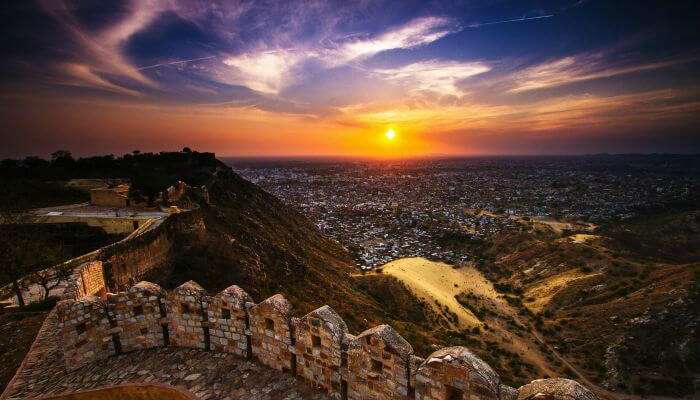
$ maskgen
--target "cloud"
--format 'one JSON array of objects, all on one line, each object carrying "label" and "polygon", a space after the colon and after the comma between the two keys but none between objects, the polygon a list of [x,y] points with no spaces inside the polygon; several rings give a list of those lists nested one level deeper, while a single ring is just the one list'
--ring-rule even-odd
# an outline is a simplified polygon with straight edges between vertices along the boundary
[{"label": "cloud", "polygon": [[71,63],[63,65],[63,69],[67,75],[74,79],[65,82],[70,85],[86,87],[105,90],[116,93],[132,96],[141,96],[141,93],[112,83],[106,80],[93,71],[89,66],[80,64],[69,64]]},{"label": "cloud", "polygon": [[335,51],[331,51],[328,60],[333,63],[343,63],[357,59],[366,58],[386,50],[399,49],[407,49],[429,44],[450,34],[456,32],[453,22],[449,19],[441,17],[425,17],[412,20],[397,28],[389,30],[372,38],[354,39],[341,43]]},{"label": "cloud", "polygon": [[[436,17],[425,17],[412,20],[403,25],[374,36],[361,39],[351,35],[335,41],[328,41],[310,46],[305,44],[293,49],[255,49],[238,55],[225,58],[222,63],[237,69],[232,76],[235,82],[265,93],[279,93],[282,89],[296,83],[294,73],[295,67],[307,61],[316,60],[327,68],[335,68],[353,62],[359,62],[380,52],[395,49],[408,49],[431,43],[453,32],[450,19]],[[447,80],[448,76],[440,77],[435,65],[431,75],[429,61],[419,70],[413,72],[438,85],[438,80]],[[444,65],[452,68],[448,72],[463,76],[470,73],[469,66]],[[400,72],[401,77],[406,77],[412,72],[408,70]],[[443,89],[450,84],[441,83]],[[388,76],[388,70],[382,73]],[[418,64],[413,68],[421,68]]]},{"label": "cloud", "polygon": [[694,61],[694,59],[672,59],[646,63],[614,65],[609,59],[609,55],[604,53],[586,53],[548,61],[525,69],[509,77],[512,82],[509,92],[514,93],[523,92],[540,89],[556,87],[572,83],[611,77],[664,68],[683,63]]},{"label": "cloud", "polygon": [[432,59],[432,60],[422,61],[406,65],[398,68],[390,69],[378,69],[374,71],[389,81],[396,81],[414,88],[412,89],[431,91],[446,95],[460,95],[462,91],[458,86],[458,82],[467,78],[490,71],[490,67],[484,63],[480,62],[470,62],[448,61]]},{"label": "cloud", "polygon": [[237,83],[244,85],[254,90],[266,93],[277,93],[284,87],[289,84],[290,73],[293,67],[300,61],[308,57],[305,53],[292,50],[280,50],[261,51],[243,54],[226,58],[223,63],[236,69],[233,78]]},{"label": "cloud", "polygon": [[[145,86],[156,87],[156,83],[145,76],[124,57],[121,52],[121,46],[130,36],[144,27],[160,12],[159,2],[133,2],[124,17],[116,23],[99,33],[90,32],[83,28],[70,8],[64,2],[42,1],[40,4],[45,12],[55,18],[78,45],[73,56],[79,59],[80,66],[73,65],[68,67],[64,65],[59,66],[59,70],[66,71],[75,79],[85,79],[85,85],[96,85],[113,90],[116,85],[111,82],[108,86],[100,82],[98,75],[114,75],[121,76]],[[125,93],[134,93],[133,89],[123,88]]]}]

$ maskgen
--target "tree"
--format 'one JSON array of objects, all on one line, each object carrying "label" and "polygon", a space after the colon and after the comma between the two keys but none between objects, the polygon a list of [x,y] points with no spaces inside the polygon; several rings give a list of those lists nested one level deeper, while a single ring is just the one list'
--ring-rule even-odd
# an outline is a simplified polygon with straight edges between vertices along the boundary
[{"label": "tree", "polygon": [[135,171],[132,175],[129,196],[137,200],[147,200],[148,204],[151,206],[155,205],[155,201],[169,185],[170,181],[162,173],[146,168]]},{"label": "tree", "polygon": [[[25,278],[30,277],[33,272],[40,268],[44,269],[59,260],[62,254],[62,245],[51,243],[20,227],[23,223],[24,215],[20,210],[17,201],[10,201],[8,205],[0,211],[0,221],[3,225],[0,229],[0,283],[11,283],[12,289],[16,296],[20,307],[24,307],[25,303],[22,294]],[[60,276],[64,276],[62,271]]]},{"label": "tree", "polygon": [[29,281],[40,285],[44,290],[44,301],[48,300],[50,291],[61,283],[69,279],[73,270],[71,266],[61,262],[64,255],[63,246],[59,244],[54,244],[43,248],[45,249],[37,256],[36,263],[32,269],[34,270],[29,277]]},{"label": "tree", "polygon": [[73,160],[72,154],[70,151],[66,150],[58,150],[52,153],[51,152],[51,157],[52,161],[67,160]]}]

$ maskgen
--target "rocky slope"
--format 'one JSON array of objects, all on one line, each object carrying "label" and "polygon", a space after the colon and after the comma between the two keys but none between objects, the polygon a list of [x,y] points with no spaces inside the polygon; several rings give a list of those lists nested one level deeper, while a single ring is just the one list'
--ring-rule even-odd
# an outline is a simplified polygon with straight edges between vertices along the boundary
[{"label": "rocky slope", "polygon": [[[169,265],[147,277],[170,289],[192,278],[210,292],[215,293],[233,284],[241,286],[258,301],[277,293],[283,293],[293,303],[297,314],[302,315],[324,304],[330,305],[345,319],[353,333],[381,323],[397,323],[400,333],[423,330],[414,326],[414,322],[425,323],[427,311],[418,304],[407,302],[385,304],[366,287],[350,277],[356,270],[345,249],[339,244],[321,235],[305,217],[282,203],[278,199],[237,175],[228,167],[221,164],[207,174],[197,174],[197,179],[186,180],[191,188],[183,200],[187,206],[196,206],[200,209],[205,229],[192,232],[184,232],[178,237]],[[398,296],[411,296],[400,284],[390,289]],[[420,314],[416,318],[402,319],[406,313]]]},{"label": "rocky slope", "polygon": [[695,244],[698,240],[697,212],[680,212],[649,215],[634,220],[602,226],[594,235],[574,235],[561,238],[536,236],[517,239],[517,244],[507,237],[486,252],[492,254],[492,264],[483,267],[495,283],[522,311],[553,348],[591,379],[608,388],[625,392],[671,396],[688,396],[694,394],[693,379],[698,375],[698,326],[700,322],[698,296],[700,265]]}]

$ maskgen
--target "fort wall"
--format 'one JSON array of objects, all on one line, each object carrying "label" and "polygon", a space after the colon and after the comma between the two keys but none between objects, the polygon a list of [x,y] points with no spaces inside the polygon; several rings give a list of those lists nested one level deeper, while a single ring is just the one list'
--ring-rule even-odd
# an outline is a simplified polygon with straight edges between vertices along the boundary
[{"label": "fort wall", "polygon": [[74,269],[63,294],[63,298],[78,299],[94,295],[102,296],[108,292],[104,278],[104,271],[102,261],[94,261],[85,263]]},{"label": "fort wall", "polygon": [[[64,267],[72,268],[76,271],[93,262],[101,262],[103,272],[100,276],[104,282],[105,291],[114,291],[125,290],[135,283],[139,281],[151,271],[165,264],[168,260],[175,236],[183,232],[187,233],[204,229],[204,225],[199,210],[195,209],[172,214],[163,220],[155,219],[145,220],[143,224],[124,239],[83,255],[71,259],[63,263]],[[76,299],[85,294],[77,292],[78,288],[68,288],[67,292],[74,293],[67,296]],[[69,280],[69,287],[77,282],[75,276]]]},{"label": "fort wall", "polygon": [[[153,283],[141,282],[122,292],[106,295],[102,298],[89,294],[82,298],[69,298],[56,305],[66,368],[70,370],[129,351],[166,346],[193,348],[254,358],[264,365],[299,376],[335,398],[352,400],[375,399],[385,400],[402,399],[435,400],[467,399],[472,400],[510,400],[517,391],[502,384],[498,375],[491,367],[464,347],[451,347],[438,350],[425,359],[415,356],[409,343],[388,325],[381,325],[367,330],[355,336],[347,333],[347,326],[340,316],[327,306],[321,307],[300,318],[292,317],[292,306],[280,293],[257,304],[240,287],[232,286],[211,297],[197,283],[189,281],[168,293]],[[86,269],[98,271],[99,263],[91,263]]]}]

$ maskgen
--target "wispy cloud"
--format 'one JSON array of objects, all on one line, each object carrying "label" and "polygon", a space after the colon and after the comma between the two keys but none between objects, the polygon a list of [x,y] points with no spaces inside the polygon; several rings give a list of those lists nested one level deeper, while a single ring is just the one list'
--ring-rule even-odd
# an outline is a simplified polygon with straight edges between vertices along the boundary
[{"label": "wispy cloud", "polygon": [[[80,52],[80,61],[87,69],[71,67],[59,66],[59,70],[69,71],[72,77],[78,79],[82,77],[86,78],[85,84],[94,85],[98,80],[94,78],[99,74],[120,76],[146,86],[153,87],[157,86],[155,82],[145,76],[124,57],[121,51],[121,47],[126,40],[145,26],[161,12],[160,2],[133,2],[123,18],[99,34],[95,34],[84,29],[73,14],[71,9],[64,2],[42,1],[41,4],[45,12],[54,17],[76,42],[80,48],[76,51]],[[97,86],[114,89],[117,84],[109,81],[109,85],[102,84]],[[124,88],[124,93],[135,93],[132,89]],[[98,78],[105,82],[104,78]]]},{"label": "wispy cloud", "polygon": [[104,90],[115,93],[138,97],[142,95],[137,91],[120,86],[112,83],[100,76],[87,65],[79,64],[66,64],[62,66],[63,71],[68,75],[69,79],[64,82],[64,84]]},{"label": "wispy cloud", "polygon": [[[429,44],[453,32],[454,25],[449,19],[437,17],[425,17],[412,20],[404,24],[371,37],[359,38],[355,35],[347,35],[337,40],[311,44],[305,44],[293,49],[254,49],[241,54],[225,58],[222,63],[235,68],[233,75],[234,81],[258,91],[269,93],[278,93],[285,87],[294,84],[294,66],[309,60],[316,60],[329,69],[353,62],[359,62],[383,51],[395,49],[408,49]],[[425,79],[430,79],[437,84],[439,79],[447,80],[448,76],[440,77],[435,65],[430,77],[430,61],[422,66],[416,65],[413,74],[418,75]],[[463,75],[469,72],[467,66],[459,69],[453,65],[449,72]],[[403,71],[397,71],[399,78],[407,77],[412,72],[407,69]],[[449,86],[441,83],[442,90]],[[381,72],[386,76],[389,70]]]},{"label": "wispy cloud", "polygon": [[233,73],[233,80],[254,90],[267,93],[277,93],[285,86],[289,84],[290,70],[300,61],[308,57],[306,53],[298,51],[281,49],[279,50],[272,50],[252,52],[226,58],[223,63],[236,69]]},{"label": "wispy cloud", "polygon": [[525,69],[510,76],[512,81],[509,92],[515,93],[560,86],[572,83],[617,76],[658,69],[665,68],[675,65],[690,62],[698,59],[673,59],[654,62],[619,65],[612,65],[606,54],[600,53],[575,55],[548,61]]},{"label": "wispy cloud", "polygon": [[340,44],[337,49],[329,53],[329,62],[340,63],[361,58],[365,58],[387,50],[412,48],[428,44],[440,39],[457,30],[453,22],[449,19],[441,17],[425,17],[412,20],[405,24],[371,38],[353,39]]},{"label": "wispy cloud", "polygon": [[490,71],[490,67],[484,63],[480,62],[463,62],[438,60],[435,59],[414,63],[393,69],[379,69],[374,71],[386,79],[392,81],[396,81],[406,85],[416,90],[434,91],[440,94],[453,95],[457,95],[461,94],[461,90],[457,84],[461,81],[470,77]]}]

